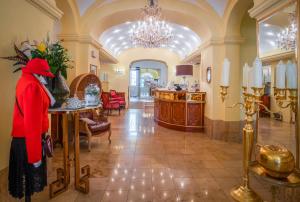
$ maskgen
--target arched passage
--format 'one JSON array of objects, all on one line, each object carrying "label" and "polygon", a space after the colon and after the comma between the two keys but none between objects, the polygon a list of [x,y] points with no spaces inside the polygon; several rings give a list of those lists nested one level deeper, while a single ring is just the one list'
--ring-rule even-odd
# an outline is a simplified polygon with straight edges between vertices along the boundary
[{"label": "arched passage", "polygon": [[140,60],[132,61],[129,67],[130,68],[129,79],[129,91],[130,99],[135,98],[146,99],[150,98],[151,94],[151,89],[155,87],[165,87],[168,81],[168,67],[166,62],[158,60],[148,59],[142,59]]}]

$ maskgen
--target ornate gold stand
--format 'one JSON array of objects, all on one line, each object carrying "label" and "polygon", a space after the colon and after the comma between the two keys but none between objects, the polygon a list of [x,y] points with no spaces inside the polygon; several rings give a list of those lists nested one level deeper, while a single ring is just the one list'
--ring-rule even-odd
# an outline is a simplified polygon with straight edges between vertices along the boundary
[{"label": "ornate gold stand", "polygon": [[262,201],[259,195],[258,195],[250,188],[249,181],[249,166],[251,162],[251,157],[253,149],[254,137],[254,132],[252,124],[253,124],[253,116],[257,111],[259,107],[258,103],[260,102],[260,99],[262,88],[253,88],[254,92],[254,95],[250,94],[247,94],[245,89],[243,88],[244,103],[238,103],[233,106],[239,105],[243,106],[245,113],[246,117],[245,119],[246,123],[243,129],[243,184],[231,190],[231,196],[237,201],[243,202],[258,201]]}]

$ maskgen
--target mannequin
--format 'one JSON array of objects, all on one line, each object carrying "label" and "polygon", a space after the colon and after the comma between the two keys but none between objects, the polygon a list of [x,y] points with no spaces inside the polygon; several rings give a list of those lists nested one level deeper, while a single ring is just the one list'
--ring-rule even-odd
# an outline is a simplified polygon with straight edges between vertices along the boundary
[{"label": "mannequin", "polygon": [[13,116],[12,143],[11,141],[9,168],[9,192],[13,197],[21,199],[25,196],[25,201],[31,202],[31,195],[42,190],[47,184],[47,174],[46,157],[42,149],[42,140],[43,136],[48,130],[49,125],[48,114],[48,108],[51,102],[53,105],[53,100],[50,94],[46,89],[42,82],[42,76],[49,77],[54,77],[46,60],[36,58],[29,61],[26,66],[22,68],[22,75],[17,84],[16,91],[16,95]]}]

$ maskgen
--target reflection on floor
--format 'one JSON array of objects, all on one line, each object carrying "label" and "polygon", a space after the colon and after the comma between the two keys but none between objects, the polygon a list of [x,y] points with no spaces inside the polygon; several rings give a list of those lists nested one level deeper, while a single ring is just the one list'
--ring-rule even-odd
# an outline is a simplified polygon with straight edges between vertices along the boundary
[{"label": "reflection on floor", "polygon": [[[91,152],[87,152],[87,143],[81,142],[81,165],[91,164],[90,193],[86,195],[74,190],[73,180],[68,191],[50,201],[60,201],[64,202],[103,201],[119,202],[126,201],[167,201],[171,202],[180,201],[208,202],[212,201],[219,202],[233,201],[229,193],[232,187],[241,183],[242,173],[242,144],[212,140],[201,133],[187,133],[174,131],[157,126],[153,120],[153,108],[147,107],[143,109],[130,109],[118,116],[109,117],[112,124],[112,145],[108,144],[106,137],[99,139],[94,139]],[[269,124],[267,120],[261,120],[260,139],[261,143],[276,143],[284,140],[288,146],[292,142],[289,125],[280,123],[282,130],[278,130],[278,123],[273,122]],[[266,200],[271,201],[270,186],[251,177],[251,186]],[[55,178],[55,169],[61,165],[62,153],[60,149],[56,149],[55,158],[49,162],[49,182]],[[292,201],[292,190],[282,190],[277,197],[277,201]],[[42,193],[35,195],[34,201],[48,201],[48,188]],[[300,201],[300,194],[294,193],[294,201]],[[12,201],[2,191],[2,199]],[[2,183],[1,190],[7,188]],[[70,176],[74,176],[72,164],[72,172]]]},{"label": "reflection on floor", "polygon": [[291,124],[284,122],[283,122],[268,118],[261,118],[259,121],[259,128],[258,143],[263,144],[277,144],[285,146],[287,148],[292,151],[295,156],[295,124]]},{"label": "reflection on floor", "polygon": [[149,107],[153,107],[154,105],[154,99],[150,97],[146,98],[148,99],[134,98],[130,98],[129,107],[131,109],[142,109]]}]

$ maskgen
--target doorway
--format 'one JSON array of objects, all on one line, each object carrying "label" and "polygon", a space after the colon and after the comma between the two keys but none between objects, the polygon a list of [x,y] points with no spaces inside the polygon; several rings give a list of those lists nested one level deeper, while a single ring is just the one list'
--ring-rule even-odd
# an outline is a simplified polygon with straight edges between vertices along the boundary
[{"label": "doorway", "polygon": [[130,79],[129,93],[130,101],[143,101],[152,100],[151,94],[151,90],[155,88],[161,88],[166,87],[167,83],[167,67],[166,63],[162,61],[150,60],[138,60],[140,61],[135,61],[131,64],[130,68],[129,81]]}]

